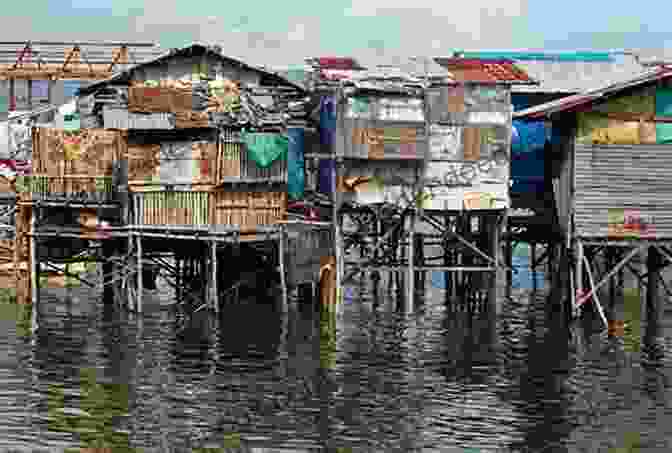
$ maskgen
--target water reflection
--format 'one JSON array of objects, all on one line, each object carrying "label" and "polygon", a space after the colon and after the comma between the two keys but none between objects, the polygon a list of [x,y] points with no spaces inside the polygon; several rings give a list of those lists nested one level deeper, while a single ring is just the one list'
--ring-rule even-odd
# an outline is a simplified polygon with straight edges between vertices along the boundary
[{"label": "water reflection", "polygon": [[641,451],[669,451],[672,429],[665,422],[670,415],[670,361],[669,318],[643,324],[639,334],[630,330],[630,338],[600,336],[590,316],[574,326],[571,338],[562,324],[548,318],[545,296],[518,291],[512,300],[503,302],[502,314],[497,320],[489,313],[469,313],[447,307],[442,294],[430,293],[414,314],[398,313],[395,302],[381,290],[379,305],[365,287],[361,299],[355,295],[339,317],[326,317],[295,304],[284,314],[271,300],[248,300],[224,306],[218,318],[203,311],[185,319],[148,296],[143,318],[107,309],[74,291],[72,300],[44,296],[39,330],[32,337],[24,330],[19,312],[3,313],[0,340],[0,435],[8,446],[28,448],[74,448],[106,445],[118,451],[253,451],[258,445],[286,451],[439,451],[453,447],[492,450],[569,452],[611,447],[639,447]]}]

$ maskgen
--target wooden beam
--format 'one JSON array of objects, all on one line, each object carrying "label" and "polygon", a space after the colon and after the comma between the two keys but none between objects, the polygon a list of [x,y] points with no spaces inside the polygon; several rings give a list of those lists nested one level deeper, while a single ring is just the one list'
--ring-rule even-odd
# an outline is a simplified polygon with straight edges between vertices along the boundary
[{"label": "wooden beam", "polygon": [[75,53],[79,51],[79,50],[78,46],[74,46],[67,54],[63,65],[61,69],[61,71],[65,71],[70,61],[73,57]]}]

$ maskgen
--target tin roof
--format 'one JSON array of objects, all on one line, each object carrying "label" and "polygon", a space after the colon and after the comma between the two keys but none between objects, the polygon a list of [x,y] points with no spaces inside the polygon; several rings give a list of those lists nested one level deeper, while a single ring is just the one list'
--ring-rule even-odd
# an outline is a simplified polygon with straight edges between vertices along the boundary
[{"label": "tin roof", "polygon": [[305,92],[305,89],[299,85],[290,81],[278,73],[270,72],[259,67],[252,66],[233,58],[222,55],[220,46],[212,46],[200,43],[194,43],[190,45],[179,49],[176,48],[166,51],[161,55],[156,58],[132,66],[116,74],[109,78],[92,84],[79,90],[78,95],[85,95],[93,92],[110,83],[122,83],[130,81],[131,72],[134,70],[144,66],[153,65],[174,57],[182,56],[209,54],[226,62],[226,63],[236,65],[247,70],[256,72],[280,84]]},{"label": "tin roof", "polygon": [[453,76],[456,81],[462,81],[482,83],[532,84],[538,83],[528,75],[525,71],[514,64],[513,60],[503,59],[489,59],[452,57],[450,58],[434,58],[435,62],[447,69]]},{"label": "tin roof", "polygon": [[603,87],[535,106],[513,113],[514,119],[538,119],[547,118],[553,115],[564,112],[568,112],[587,105],[597,100],[605,99],[626,90],[670,77],[672,77],[672,67],[668,66],[665,66],[640,72],[639,76],[623,81],[617,83],[613,83]]},{"label": "tin roof", "polygon": [[646,68],[646,61],[639,61],[642,57],[641,52],[634,52],[620,50],[614,51],[535,51],[523,50],[521,51],[455,51],[454,56],[465,58],[476,58],[489,61],[500,59],[507,59],[512,61],[532,78],[538,81],[539,85],[518,85],[511,88],[513,93],[546,93],[571,94],[580,93],[640,75]]}]

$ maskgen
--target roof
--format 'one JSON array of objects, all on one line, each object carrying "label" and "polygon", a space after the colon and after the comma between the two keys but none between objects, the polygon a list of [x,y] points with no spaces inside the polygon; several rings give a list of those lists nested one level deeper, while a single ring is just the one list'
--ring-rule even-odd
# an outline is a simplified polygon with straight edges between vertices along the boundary
[{"label": "roof", "polygon": [[79,90],[78,95],[84,95],[89,94],[110,83],[125,83],[129,81],[132,72],[138,68],[153,65],[175,57],[207,54],[219,59],[229,64],[235,65],[247,70],[255,72],[267,77],[282,85],[289,86],[302,92],[306,92],[304,88],[277,73],[271,72],[258,67],[251,66],[239,60],[222,55],[220,46],[211,46],[199,43],[194,43],[190,45],[179,49],[171,49],[156,58],[132,66],[116,74],[109,78],[92,84]]},{"label": "roof", "polygon": [[644,85],[667,78],[672,76],[672,67],[658,67],[643,72],[637,77],[609,85],[583,93],[570,96],[512,113],[515,119],[536,119],[547,118],[555,114],[572,111],[579,107],[583,107],[597,100],[601,100],[629,89]]},{"label": "roof", "polygon": [[102,78],[93,74],[108,76],[115,70],[120,70],[130,64],[137,64],[158,56],[162,51],[156,44],[144,42],[140,43],[122,42],[82,42],[20,41],[8,42],[0,42],[0,71],[5,77],[20,78],[30,75],[34,79],[39,79],[47,75],[60,72],[63,77],[79,72],[86,77],[86,71],[90,72],[91,78]]},{"label": "roof", "polygon": [[511,60],[505,59],[494,59],[464,58],[458,57],[444,58],[434,58],[435,62],[447,69],[453,76],[456,81],[462,81],[482,83],[532,84],[538,83]]},{"label": "roof", "polygon": [[646,62],[640,62],[640,52],[614,51],[566,51],[560,52],[538,51],[485,51],[469,52],[457,51],[455,55],[460,55],[464,58],[478,58],[482,60],[493,60],[505,58],[514,61],[517,66],[527,72],[529,76],[539,82],[538,86],[526,85],[520,85],[512,87],[512,93],[560,93],[573,94],[583,92],[637,76],[646,69]]}]

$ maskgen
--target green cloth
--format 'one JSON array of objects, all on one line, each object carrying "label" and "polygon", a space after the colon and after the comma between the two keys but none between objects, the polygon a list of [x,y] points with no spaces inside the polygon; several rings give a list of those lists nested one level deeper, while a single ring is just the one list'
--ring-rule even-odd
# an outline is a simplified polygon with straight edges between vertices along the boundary
[{"label": "green cloth", "polygon": [[73,115],[66,115],[64,118],[64,125],[63,129],[68,131],[72,131],[79,130],[81,127],[80,118],[79,114],[75,114]]},{"label": "green cloth", "polygon": [[360,98],[354,97],[352,100],[352,111],[357,114],[368,114],[370,110],[370,103],[369,99],[364,98]]},{"label": "green cloth", "polygon": [[[656,88],[655,106],[656,112],[655,110],[656,116],[672,116],[672,88]],[[668,144],[672,143],[672,124],[666,123],[656,123],[656,142],[659,144]]]},{"label": "green cloth", "polygon": [[249,155],[257,164],[260,168],[267,168],[277,160],[287,158],[289,143],[288,138],[279,134],[269,133],[243,133],[243,139]]}]

